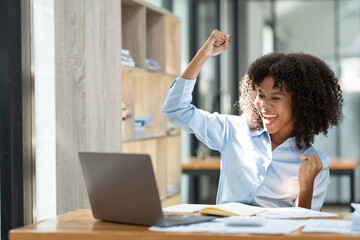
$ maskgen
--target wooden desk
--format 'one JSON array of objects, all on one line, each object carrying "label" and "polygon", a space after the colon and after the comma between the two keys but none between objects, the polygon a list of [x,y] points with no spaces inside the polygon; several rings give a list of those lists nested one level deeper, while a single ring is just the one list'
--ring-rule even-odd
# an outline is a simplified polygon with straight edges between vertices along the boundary
[{"label": "wooden desk", "polygon": [[[188,174],[190,178],[189,195],[189,203],[198,203],[198,199],[197,195],[198,189],[198,177],[202,175],[210,175],[210,176],[218,179],[220,172],[220,157],[211,157],[205,160],[201,160],[195,157],[192,157],[182,164],[182,170],[184,174]],[[331,175],[348,175],[350,178],[350,201],[354,203],[355,189],[355,182],[354,173],[360,159],[354,158],[332,158],[332,163],[329,168]]]},{"label": "wooden desk", "polygon": [[[52,219],[45,220],[35,224],[12,230],[9,235],[9,240],[73,240],[77,239],[84,240],[116,240],[124,239],[128,240],[145,239],[170,240],[181,239],[197,240],[202,239],[212,240],[219,239],[231,240],[236,239],[253,239],[282,240],[305,239],[311,240],[320,239],[359,239],[359,235],[319,234],[305,234],[299,229],[287,235],[252,235],[232,234],[200,233],[163,232],[152,232],[148,230],[148,227],[142,226],[130,225],[99,221],[93,219],[90,209],[84,209],[64,214]],[[343,219],[350,220],[350,214],[342,214],[339,219]]]},{"label": "wooden desk", "polygon": [[188,171],[197,170],[216,170],[216,171],[220,170],[220,157],[210,157],[206,159],[202,160],[201,160],[196,157],[190,157],[187,162],[182,163],[182,170]]}]

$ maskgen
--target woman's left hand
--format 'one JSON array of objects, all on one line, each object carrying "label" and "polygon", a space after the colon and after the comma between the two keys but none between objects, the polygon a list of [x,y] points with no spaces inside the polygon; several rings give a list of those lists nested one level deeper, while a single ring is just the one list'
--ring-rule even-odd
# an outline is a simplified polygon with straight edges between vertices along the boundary
[{"label": "woman's left hand", "polygon": [[300,187],[300,191],[302,189],[312,188],[314,183],[315,178],[322,169],[323,167],[322,163],[319,156],[316,154],[312,155],[306,155],[302,157],[301,158],[302,162],[300,164],[299,168],[298,179]]}]

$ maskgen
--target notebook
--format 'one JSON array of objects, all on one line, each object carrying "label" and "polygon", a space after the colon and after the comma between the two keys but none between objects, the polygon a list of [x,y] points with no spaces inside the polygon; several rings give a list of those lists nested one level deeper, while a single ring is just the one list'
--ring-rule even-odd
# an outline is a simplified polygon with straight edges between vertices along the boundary
[{"label": "notebook", "polygon": [[88,194],[93,215],[95,219],[124,223],[144,225],[154,225],[164,227],[194,223],[198,222],[211,221],[215,217],[201,216],[196,216],[176,214],[163,214],[150,156],[145,154],[102,153],[98,152],[79,152],[80,163]]}]

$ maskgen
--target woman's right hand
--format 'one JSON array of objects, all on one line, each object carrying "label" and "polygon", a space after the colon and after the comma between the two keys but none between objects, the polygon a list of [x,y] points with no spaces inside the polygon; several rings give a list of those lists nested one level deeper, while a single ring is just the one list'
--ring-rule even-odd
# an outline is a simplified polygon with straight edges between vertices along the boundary
[{"label": "woman's right hand", "polygon": [[216,30],[213,30],[211,34],[203,46],[199,51],[201,51],[204,55],[209,57],[217,55],[225,51],[229,46],[231,42],[231,35],[221,32],[220,31],[215,29]]},{"label": "woman's right hand", "polygon": [[197,78],[201,68],[206,61],[212,56],[217,55],[223,52],[229,47],[230,43],[231,36],[227,34],[221,32],[217,30],[213,30],[213,31],[203,46],[197,53],[187,67],[181,76],[184,79],[193,79]]}]

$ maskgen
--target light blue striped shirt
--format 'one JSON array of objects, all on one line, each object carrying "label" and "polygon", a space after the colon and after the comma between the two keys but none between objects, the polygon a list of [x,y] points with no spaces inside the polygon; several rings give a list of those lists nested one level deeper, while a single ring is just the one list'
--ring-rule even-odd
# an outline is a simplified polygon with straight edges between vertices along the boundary
[{"label": "light blue striped shirt", "polygon": [[270,136],[265,130],[255,131],[250,129],[244,116],[225,115],[216,113],[211,114],[197,108],[191,104],[192,94],[196,81],[195,79],[187,80],[178,77],[170,87],[162,111],[172,124],[180,126],[189,133],[194,133],[198,139],[210,148],[221,152],[221,169],[216,203],[237,202],[265,207],[289,207],[297,205],[298,194],[299,190],[298,175],[299,165],[301,161],[300,156],[318,153],[323,164],[323,169],[315,179],[312,203],[312,209],[318,210],[322,207],[330,179],[329,174],[329,167],[332,161],[328,156],[312,147],[301,150],[297,148],[294,138],[290,138],[272,151]]}]

